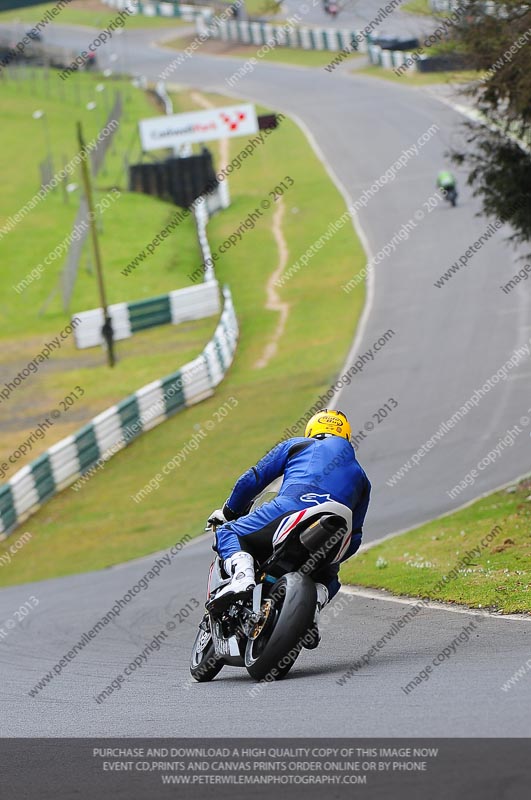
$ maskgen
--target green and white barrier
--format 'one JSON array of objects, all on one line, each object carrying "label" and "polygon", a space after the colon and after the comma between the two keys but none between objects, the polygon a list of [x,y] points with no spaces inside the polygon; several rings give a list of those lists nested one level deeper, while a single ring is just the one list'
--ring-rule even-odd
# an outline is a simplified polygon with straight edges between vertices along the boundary
[{"label": "green and white barrier", "polygon": [[[410,52],[387,50],[375,45],[369,44],[368,51],[369,62],[373,65],[375,65],[390,69],[401,66],[407,62],[407,60],[412,58],[412,53]],[[416,70],[416,61],[408,65],[404,71],[411,70]]]},{"label": "green and white barrier", "polygon": [[194,214],[201,253],[204,272],[204,281],[208,283],[215,280],[215,276],[211,251],[206,231],[206,227],[209,220],[213,213],[223,208],[227,208],[230,203],[227,181],[225,180],[218,187],[218,191],[201,197],[194,207]]},{"label": "green and white barrier", "polygon": [[[170,323],[176,325],[184,321],[196,320],[218,314],[220,309],[218,285],[212,273],[208,282],[178,290],[154,298],[128,303],[119,303],[108,306],[108,311],[112,324],[114,341],[129,338],[139,331],[156,326]],[[75,344],[80,350],[104,344],[102,329],[104,322],[103,310],[98,308],[74,314],[74,317],[80,321],[74,331]],[[198,232],[204,232],[204,225],[198,225]]]},{"label": "green and white barrier", "polygon": [[[226,21],[215,18],[215,9],[184,4],[157,2],[142,2],[138,0],[102,0],[109,6],[119,10],[130,9],[133,13],[148,16],[174,17],[189,21],[195,21],[198,34],[207,34],[212,38],[251,44],[259,46],[275,42],[275,46],[280,46],[308,50],[316,50],[336,52],[348,47],[352,47],[352,40],[358,36],[358,31],[340,30],[333,28],[273,24],[261,21],[237,20]],[[367,38],[364,37],[355,48],[360,52],[367,52]],[[209,28],[210,20],[215,20],[214,24]]]},{"label": "green and white barrier", "polygon": [[193,21],[198,17],[202,17],[209,18],[213,13],[211,9],[192,5],[168,2],[143,2],[140,0],[102,0],[105,4],[118,10],[123,10],[127,9],[132,13],[152,17],[158,16],[162,17],[183,19],[185,21]]},{"label": "green and white barrier", "polygon": [[445,13],[453,11],[457,5],[457,0],[429,0],[429,5],[432,11],[436,13]]},{"label": "green and white barrier", "polygon": [[236,21],[215,20],[210,25],[208,19],[196,18],[196,30],[198,34],[212,38],[259,46],[265,45],[312,50],[336,52],[346,48],[351,48],[353,39],[359,52],[367,52],[368,42],[366,36],[357,42],[358,31],[341,30],[330,28],[273,24],[265,22],[254,22],[246,20]]},{"label": "green and white barrier", "polygon": [[145,432],[168,419],[172,415],[212,395],[216,386],[220,383],[233,361],[238,338],[238,325],[229,288],[224,288],[224,307],[214,335],[199,357],[172,373],[143,387],[119,403],[101,413],[75,433],[58,442],[28,465],[17,471],[8,482],[0,486],[0,538],[4,538],[56,494],[70,485],[96,464],[102,464]]}]

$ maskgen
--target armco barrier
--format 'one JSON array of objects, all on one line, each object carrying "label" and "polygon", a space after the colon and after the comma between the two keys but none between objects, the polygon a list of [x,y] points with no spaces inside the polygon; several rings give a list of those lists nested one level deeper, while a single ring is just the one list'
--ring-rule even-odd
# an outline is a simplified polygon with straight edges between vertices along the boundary
[{"label": "armco barrier", "polygon": [[[108,307],[108,312],[112,322],[114,341],[128,338],[138,331],[164,324],[178,324],[184,321],[193,320],[215,315],[220,309],[218,285],[212,273],[208,282],[178,290],[154,298],[128,303],[113,304]],[[75,328],[74,334],[76,346],[80,349],[92,347],[103,344],[102,328],[104,321],[102,308],[98,308],[74,314],[76,318],[82,322]],[[204,225],[198,224],[198,231],[204,231]]]},{"label": "armco barrier", "polygon": [[203,36],[207,35],[211,38],[261,46],[266,44],[283,47],[336,52],[351,46],[354,39],[357,52],[367,52],[368,42],[367,36],[357,43],[358,31],[342,30],[331,28],[286,25],[244,20],[240,21],[226,21],[216,20],[209,24],[209,19],[198,17],[196,21],[196,32]]},{"label": "armco barrier", "polygon": [[233,360],[238,337],[238,325],[229,288],[224,288],[224,307],[214,335],[200,356],[170,375],[146,385],[119,403],[104,411],[75,433],[61,440],[32,462],[15,473],[11,479],[0,487],[0,538],[4,538],[55,494],[70,485],[95,464],[107,460],[142,434],[164,421],[174,414],[210,396],[221,381]]}]

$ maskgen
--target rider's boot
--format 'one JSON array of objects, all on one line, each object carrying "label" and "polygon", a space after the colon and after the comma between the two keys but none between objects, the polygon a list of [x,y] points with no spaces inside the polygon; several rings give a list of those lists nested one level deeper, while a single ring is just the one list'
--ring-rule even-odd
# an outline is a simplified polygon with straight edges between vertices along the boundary
[{"label": "rider's boot", "polygon": [[[255,580],[254,558],[248,553],[240,551],[224,560],[224,566],[228,574],[232,576],[231,581],[218,592],[212,601],[212,605],[217,607],[220,605],[228,604],[241,595],[245,594],[256,585]],[[221,604],[218,601],[223,598]]]}]

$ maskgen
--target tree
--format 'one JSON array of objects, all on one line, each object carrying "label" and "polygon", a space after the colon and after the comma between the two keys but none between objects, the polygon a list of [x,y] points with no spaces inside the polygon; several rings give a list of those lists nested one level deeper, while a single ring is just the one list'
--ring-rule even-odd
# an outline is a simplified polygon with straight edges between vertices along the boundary
[{"label": "tree", "polygon": [[466,140],[472,148],[451,153],[454,162],[469,167],[468,183],[472,186],[474,195],[481,197],[484,214],[511,224],[514,232],[509,238],[515,244],[531,242],[531,6],[515,0],[487,4],[476,0],[467,0],[461,7],[467,11],[454,28],[452,37],[460,51],[465,53],[472,69],[483,71],[481,79],[467,86],[463,91],[471,99],[484,124],[472,121],[465,123]]}]

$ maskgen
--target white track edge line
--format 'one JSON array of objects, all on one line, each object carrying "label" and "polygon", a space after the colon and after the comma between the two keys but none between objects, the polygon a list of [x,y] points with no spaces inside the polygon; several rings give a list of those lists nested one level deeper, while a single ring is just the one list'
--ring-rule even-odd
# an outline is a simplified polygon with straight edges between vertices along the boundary
[{"label": "white track edge line", "polygon": [[[472,608],[466,606],[422,599],[423,607],[431,609],[459,614],[474,615],[478,615],[498,620],[506,620],[531,622],[531,613],[513,614],[505,614],[490,612],[481,608]],[[347,594],[373,600],[389,602],[408,605],[417,605],[421,599],[417,597],[392,595],[384,590],[372,589],[356,586],[342,585],[340,591]]]}]

